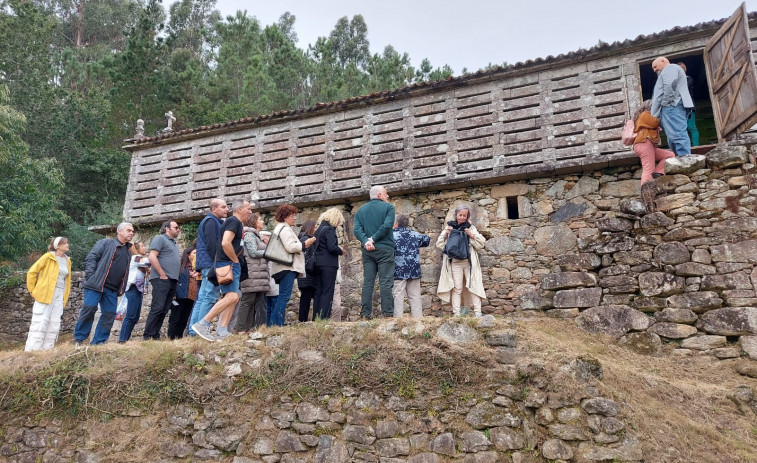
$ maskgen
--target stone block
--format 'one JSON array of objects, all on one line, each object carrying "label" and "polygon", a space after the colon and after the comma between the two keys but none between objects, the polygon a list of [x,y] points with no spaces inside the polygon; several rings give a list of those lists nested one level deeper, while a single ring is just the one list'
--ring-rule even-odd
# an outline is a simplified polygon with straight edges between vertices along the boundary
[{"label": "stone block", "polygon": [[733,308],[723,308],[710,311],[700,316],[697,325],[698,328],[708,333],[713,334],[727,336],[752,335],[757,333],[757,308],[751,307],[735,307]]},{"label": "stone block", "polygon": [[720,145],[706,154],[706,165],[710,168],[717,168],[721,169],[739,166],[749,162],[747,150],[746,146],[736,146]]},{"label": "stone block", "polygon": [[687,324],[694,324],[698,318],[696,314],[691,310],[687,308],[673,308],[669,307],[655,313],[655,319],[659,322],[665,322]]},{"label": "stone block", "polygon": [[641,229],[646,229],[663,227],[664,228],[671,226],[675,223],[675,221],[662,212],[653,212],[642,217],[640,221],[640,225]]},{"label": "stone block", "polygon": [[599,397],[592,398],[581,400],[581,406],[588,414],[597,414],[609,417],[616,416],[619,412],[619,408],[616,402],[610,399]]},{"label": "stone block", "polygon": [[604,197],[639,197],[640,188],[640,184],[638,180],[621,180],[619,181],[609,182],[603,185],[600,189],[600,195]]},{"label": "stone block", "polygon": [[702,155],[691,154],[686,156],[678,156],[665,160],[665,171],[667,175],[673,175],[678,174],[689,175],[701,169],[705,168],[706,164],[706,157]]},{"label": "stone block", "polygon": [[690,254],[687,247],[683,243],[677,242],[664,242],[655,247],[653,254],[655,260],[662,264],[676,265],[690,261]]},{"label": "stone block", "polygon": [[522,431],[517,430],[507,427],[495,427],[490,429],[490,435],[491,441],[497,450],[503,451],[523,449],[526,445],[526,441]]},{"label": "stone block", "polygon": [[595,254],[591,253],[580,253],[576,254],[570,254],[558,256],[556,259],[556,264],[560,266],[563,271],[575,271],[592,270],[600,266],[601,266],[601,258]]},{"label": "stone block", "polygon": [[694,336],[684,340],[681,344],[682,348],[698,350],[708,350],[723,347],[727,344],[727,339],[725,336],[709,335],[703,335],[699,336]]},{"label": "stone block", "polygon": [[524,251],[525,247],[520,239],[503,235],[501,236],[497,236],[488,240],[485,244],[485,248],[491,253],[495,255],[505,255],[513,253],[520,253]]},{"label": "stone block", "polygon": [[638,353],[645,355],[659,355],[662,351],[662,343],[661,339],[657,334],[646,331],[641,332],[635,332],[629,333],[619,339],[619,343]]},{"label": "stone block", "polygon": [[644,452],[641,444],[637,439],[628,437],[619,445],[596,445],[584,442],[578,445],[577,455],[585,461],[621,461],[625,462],[640,461],[644,461]]},{"label": "stone block", "polygon": [[545,312],[546,316],[552,318],[563,318],[561,319],[569,318],[573,318],[577,317],[580,313],[580,308],[563,308],[561,309],[550,309]]},{"label": "stone block", "polygon": [[[489,402],[481,402],[472,407],[466,416],[465,421],[475,429],[482,429],[490,427],[498,427],[502,426],[511,427],[519,427],[522,423],[520,418],[514,416],[504,409],[496,406]],[[432,447],[431,451],[436,451]]]},{"label": "stone block", "polygon": [[661,272],[646,272],[639,275],[639,286],[641,293],[645,296],[669,296],[674,294],[683,293],[685,286],[685,279],[681,277]]},{"label": "stone block", "polygon": [[680,276],[693,276],[714,275],[716,272],[716,268],[713,266],[695,262],[686,262],[675,266],[676,274]]},{"label": "stone block", "polygon": [[697,333],[697,329],[693,326],[675,323],[661,322],[660,323],[656,323],[649,328],[649,331],[654,333],[662,337],[670,339],[683,339],[691,336]]},{"label": "stone block", "polygon": [[667,298],[667,304],[674,308],[689,309],[695,313],[699,314],[722,307],[723,300],[719,297],[717,293],[712,291],[702,291],[698,292],[690,292],[671,296]]},{"label": "stone block", "polygon": [[541,449],[543,457],[549,460],[562,460],[566,461],[573,458],[573,451],[570,446],[561,440],[557,439],[549,439],[543,443]]},{"label": "stone block", "polygon": [[633,221],[624,218],[614,217],[608,217],[606,218],[597,219],[596,224],[597,228],[601,231],[616,232],[630,232],[633,228]]},{"label": "stone block", "polygon": [[552,273],[544,275],[541,280],[541,285],[544,290],[552,290],[582,287],[587,287],[596,286],[597,280],[594,274],[582,272],[562,272],[558,273]]},{"label": "stone block", "polygon": [[757,336],[747,336],[745,335],[740,337],[739,341],[742,349],[746,352],[750,359],[757,360]]},{"label": "stone block", "polygon": [[590,308],[582,312],[576,319],[576,324],[580,327],[591,332],[601,332],[619,338],[630,331],[642,331],[647,329],[651,323],[650,318],[643,313],[628,306],[620,305],[604,305]]},{"label": "stone block", "polygon": [[552,308],[553,304],[554,291],[535,291],[524,294],[520,296],[521,308],[523,310],[542,310]]},{"label": "stone block", "polygon": [[436,332],[436,336],[451,344],[466,345],[477,341],[480,337],[477,331],[473,328],[465,324],[453,322],[447,322],[438,328]]},{"label": "stone block", "polygon": [[497,199],[502,198],[521,196],[527,195],[535,190],[535,186],[531,185],[518,183],[511,183],[513,184],[497,185],[493,186],[491,190],[490,196]]},{"label": "stone block", "polygon": [[554,308],[587,308],[597,306],[600,304],[602,293],[602,288],[580,288],[576,289],[556,291],[553,302]]},{"label": "stone block", "polygon": [[655,206],[658,211],[668,211],[682,207],[691,204],[694,200],[696,196],[692,193],[681,193],[660,197],[655,200]]},{"label": "stone block", "polygon": [[754,289],[748,275],[741,272],[724,275],[705,275],[702,277],[701,288],[703,290],[719,290]]},{"label": "stone block", "polygon": [[534,238],[536,241],[535,250],[540,255],[553,257],[568,253],[575,252],[577,244],[577,238],[573,231],[565,224],[562,223],[556,226],[549,226],[538,228],[534,233]]},{"label": "stone block", "polygon": [[[635,215],[639,216],[643,215],[647,213],[646,205],[641,200],[633,198],[627,198],[619,201],[618,207],[621,211],[627,214]],[[608,209],[612,209],[612,207],[608,207]]]},{"label": "stone block", "polygon": [[549,426],[549,430],[552,436],[562,440],[573,441],[582,441],[589,440],[589,437],[587,433],[582,427],[574,425],[564,424],[554,424]]},{"label": "stone block", "polygon": [[713,262],[727,262],[731,263],[736,262],[746,262],[753,263],[757,262],[757,240],[747,240],[735,243],[728,243],[720,245],[712,246],[710,251]]},{"label": "stone block", "polygon": [[638,297],[633,299],[632,306],[635,308],[644,312],[656,312],[663,309],[668,306],[665,298],[657,297]]},{"label": "stone block", "polygon": [[630,251],[626,251],[616,252],[614,256],[616,263],[620,264],[624,264],[632,266],[648,263],[652,261],[653,254],[652,251],[634,250]]}]

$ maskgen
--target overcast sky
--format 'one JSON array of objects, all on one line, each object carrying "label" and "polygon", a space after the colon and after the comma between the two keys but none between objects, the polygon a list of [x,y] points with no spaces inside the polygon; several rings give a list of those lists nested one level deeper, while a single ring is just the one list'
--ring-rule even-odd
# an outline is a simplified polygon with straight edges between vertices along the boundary
[{"label": "overcast sky", "polygon": [[[634,2],[614,0],[470,0],[457,1],[441,0],[375,0],[371,1],[355,0],[218,0],[217,7],[224,17],[244,9],[264,25],[274,23],[286,10],[296,16],[295,29],[299,38],[298,46],[305,49],[320,36],[328,36],[339,18],[359,14],[365,18],[372,52],[381,52],[386,45],[392,45],[400,52],[408,53],[415,67],[424,58],[429,58],[435,67],[448,63],[458,76],[464,68],[475,71],[489,64],[513,63],[593,47],[600,40],[611,43],[680,26],[687,26],[730,16],[742,2],[734,0],[661,0],[646,2]],[[757,9],[757,0],[746,1],[748,12]]]}]

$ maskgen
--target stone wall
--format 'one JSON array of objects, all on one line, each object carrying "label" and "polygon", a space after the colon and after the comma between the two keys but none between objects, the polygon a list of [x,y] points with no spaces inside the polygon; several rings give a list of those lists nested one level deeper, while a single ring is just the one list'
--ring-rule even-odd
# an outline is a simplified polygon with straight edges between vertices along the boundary
[{"label": "stone wall", "polygon": [[[475,324],[448,322],[428,333],[444,345],[481,349],[498,360],[486,370],[489,385],[463,397],[424,390],[411,397],[341,387],[337,394],[305,398],[282,390],[247,404],[236,394],[223,394],[208,403],[178,404],[144,415],[138,409],[116,421],[69,423],[18,417],[8,423],[0,438],[0,454],[10,462],[45,461],[107,461],[114,450],[111,445],[95,445],[92,428],[142,429],[152,435],[149,444],[157,448],[153,461],[219,460],[240,463],[345,463],[350,462],[395,463],[439,463],[446,462],[479,463],[553,461],[643,461],[641,443],[627,424],[623,405],[600,395],[602,368],[598,362],[585,358],[573,359],[560,369],[515,354],[517,333],[488,315]],[[230,379],[257,369],[286,350],[289,334],[266,337],[257,332],[246,350],[233,350],[214,359]],[[400,329],[392,321],[377,326],[336,327],[332,334],[336,340],[351,329],[369,331],[380,329],[384,334],[407,338],[417,335],[411,328]],[[314,364],[325,362],[324,353],[312,350],[299,361]]]}]

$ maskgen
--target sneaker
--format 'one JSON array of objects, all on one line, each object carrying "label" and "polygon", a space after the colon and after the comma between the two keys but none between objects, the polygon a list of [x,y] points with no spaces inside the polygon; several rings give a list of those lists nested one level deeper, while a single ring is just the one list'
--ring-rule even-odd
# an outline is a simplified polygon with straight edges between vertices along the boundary
[{"label": "sneaker", "polygon": [[191,329],[199,336],[204,339],[208,341],[216,341],[215,336],[211,332],[211,326],[207,325],[203,326],[199,321],[191,326]]},{"label": "sneaker", "polygon": [[227,328],[222,326],[218,326],[216,330],[216,334],[215,335],[218,340],[227,338],[227,337],[231,335]]},{"label": "sneaker", "polygon": [[663,176],[665,174],[659,173],[653,173],[652,176],[653,179],[656,179]]},{"label": "sneaker", "polygon": [[79,349],[83,347],[82,345],[82,341],[74,340],[73,344],[76,349]]}]

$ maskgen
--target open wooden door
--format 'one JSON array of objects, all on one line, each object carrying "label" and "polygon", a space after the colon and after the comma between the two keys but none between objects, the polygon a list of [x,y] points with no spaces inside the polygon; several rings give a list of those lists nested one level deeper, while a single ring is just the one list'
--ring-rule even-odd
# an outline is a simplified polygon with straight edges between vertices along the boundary
[{"label": "open wooden door", "polygon": [[722,141],[744,131],[757,123],[757,75],[750,45],[750,36],[746,6],[743,2],[732,16],[707,43],[704,52],[704,60],[708,83],[719,140]]}]

